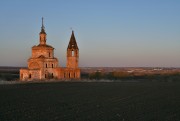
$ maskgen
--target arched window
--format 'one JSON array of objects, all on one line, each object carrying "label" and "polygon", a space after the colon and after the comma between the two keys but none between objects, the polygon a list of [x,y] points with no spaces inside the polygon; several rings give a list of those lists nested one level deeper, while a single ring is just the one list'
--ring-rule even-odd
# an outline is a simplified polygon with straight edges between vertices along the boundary
[{"label": "arched window", "polygon": [[29,74],[29,78],[31,78],[31,74]]}]

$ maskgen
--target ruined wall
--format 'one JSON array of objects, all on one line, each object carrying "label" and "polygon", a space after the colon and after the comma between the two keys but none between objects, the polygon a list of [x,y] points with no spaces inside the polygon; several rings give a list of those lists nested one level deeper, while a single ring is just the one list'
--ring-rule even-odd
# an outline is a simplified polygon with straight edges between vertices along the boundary
[{"label": "ruined wall", "polygon": [[20,69],[20,80],[24,80],[22,81],[27,80],[31,80],[40,79],[40,70],[36,69],[38,70],[24,69]]},{"label": "ruined wall", "polygon": [[20,69],[20,80],[27,80],[29,77],[29,73],[28,69]]},{"label": "ruined wall", "polygon": [[58,74],[58,79],[80,79],[80,69],[76,68],[78,69],[66,68],[58,68],[56,69]]}]

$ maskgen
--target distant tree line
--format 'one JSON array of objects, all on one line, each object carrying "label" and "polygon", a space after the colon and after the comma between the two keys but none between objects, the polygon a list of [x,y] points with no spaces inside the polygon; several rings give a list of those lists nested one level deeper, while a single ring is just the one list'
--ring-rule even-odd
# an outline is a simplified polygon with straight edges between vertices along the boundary
[{"label": "distant tree line", "polygon": [[103,73],[105,72],[95,71],[97,72],[89,73],[82,73],[81,76],[82,79],[92,79],[99,80],[103,79],[108,80],[116,80],[114,81],[119,80],[140,80],[147,81],[145,80],[150,81],[148,80],[152,81],[154,80],[155,81],[180,81],[180,73],[174,73],[158,74],[140,74],[138,75],[133,73],[129,73],[124,71],[119,71],[109,72]]},{"label": "distant tree line", "polygon": [[12,70],[14,71],[8,70],[10,71],[4,70],[2,71],[1,69],[0,74],[0,80],[7,80],[8,81],[15,80],[19,79],[19,71],[16,71]]},{"label": "distant tree line", "polygon": [[[180,81],[180,73],[162,73],[158,74],[138,73],[140,74],[134,73],[129,73],[125,71],[118,71],[108,72],[94,71],[96,72],[86,73],[82,72],[81,75],[81,79],[96,80],[100,80],[104,79],[105,80],[112,80],[116,81],[121,80],[131,80],[148,81]],[[7,81],[14,80],[18,80],[19,78],[19,71],[12,71],[8,70],[10,71],[0,71],[0,80],[9,80]]]}]

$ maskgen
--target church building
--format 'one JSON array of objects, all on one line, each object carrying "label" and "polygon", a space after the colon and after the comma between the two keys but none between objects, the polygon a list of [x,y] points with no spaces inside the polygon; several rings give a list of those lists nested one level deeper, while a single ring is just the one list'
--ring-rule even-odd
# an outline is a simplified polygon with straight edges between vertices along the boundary
[{"label": "church building", "polygon": [[67,49],[67,59],[66,66],[68,67],[59,67],[58,64],[58,60],[55,56],[54,58],[54,48],[50,45],[46,44],[46,39],[47,33],[46,35],[45,28],[43,22],[43,17],[42,20],[42,24],[41,31],[39,34],[39,44],[32,47],[32,54],[27,63],[28,63],[28,68],[24,69],[20,69],[20,80],[23,81],[38,80],[57,79],[80,79],[80,68],[78,67],[79,59],[79,51],[77,43],[74,35],[74,31],[72,31],[72,32],[69,43]]}]

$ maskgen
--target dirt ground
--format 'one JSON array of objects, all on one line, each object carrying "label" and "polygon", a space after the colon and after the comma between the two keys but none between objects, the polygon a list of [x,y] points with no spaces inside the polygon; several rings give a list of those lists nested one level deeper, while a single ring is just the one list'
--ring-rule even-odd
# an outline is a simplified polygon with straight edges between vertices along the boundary
[{"label": "dirt ground", "polygon": [[38,83],[16,84],[0,84],[0,121],[156,121],[180,121],[180,82],[53,82],[51,83]]}]

